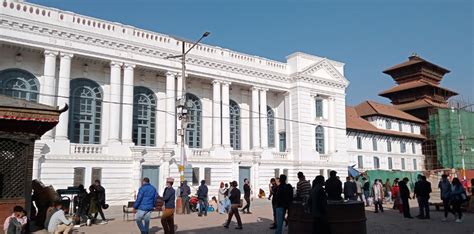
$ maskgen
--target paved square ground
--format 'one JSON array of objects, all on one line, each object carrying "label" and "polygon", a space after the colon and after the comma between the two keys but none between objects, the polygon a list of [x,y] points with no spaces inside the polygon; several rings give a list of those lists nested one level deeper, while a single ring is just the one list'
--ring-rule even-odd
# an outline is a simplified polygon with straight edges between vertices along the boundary
[{"label": "paved square ground", "polygon": [[[443,212],[431,211],[431,220],[405,219],[396,211],[387,208],[391,205],[385,204],[386,212],[375,214],[372,207],[368,207],[366,210],[368,233],[399,234],[417,233],[428,234],[434,234],[438,233],[449,234],[474,234],[474,215],[469,213],[465,215],[464,223],[454,223],[454,215],[450,214],[448,222],[441,222]],[[198,217],[196,212],[189,215],[175,215],[175,223],[178,227],[177,233],[187,233],[191,234],[198,233],[257,233],[259,234],[274,233],[274,231],[269,229],[272,217],[270,201],[263,200],[256,200],[252,205],[252,214],[241,214],[244,230],[235,230],[235,218],[229,229],[222,228],[222,226],[228,216],[222,215],[215,212],[209,213],[207,217]],[[111,207],[106,212],[107,218],[111,219],[107,225],[95,225],[88,227],[82,227],[75,229],[73,233],[107,233],[120,234],[139,233],[132,215],[129,217],[131,221],[124,221],[122,214],[121,207]],[[155,213],[151,222],[151,233],[163,233],[160,220]],[[413,207],[411,212],[414,217],[418,214],[418,207]]]}]

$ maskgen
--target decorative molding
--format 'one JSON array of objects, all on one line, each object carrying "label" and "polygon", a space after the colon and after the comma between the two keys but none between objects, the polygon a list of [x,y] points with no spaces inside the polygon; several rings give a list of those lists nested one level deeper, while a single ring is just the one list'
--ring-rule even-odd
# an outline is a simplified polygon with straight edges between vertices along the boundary
[{"label": "decorative molding", "polygon": [[122,62],[115,61],[111,61],[110,63],[110,67],[113,68],[118,68],[116,67],[120,68],[123,64]]},{"label": "decorative molding", "polygon": [[66,52],[62,52],[61,50],[60,55],[61,59],[71,59],[75,56],[74,55],[73,53]]},{"label": "decorative molding", "polygon": [[44,52],[43,52],[45,57],[56,57],[59,53],[58,51],[50,50],[44,50]]},{"label": "decorative molding", "polygon": [[132,70],[137,66],[135,64],[125,63],[124,62],[124,66],[123,64],[125,70]]}]

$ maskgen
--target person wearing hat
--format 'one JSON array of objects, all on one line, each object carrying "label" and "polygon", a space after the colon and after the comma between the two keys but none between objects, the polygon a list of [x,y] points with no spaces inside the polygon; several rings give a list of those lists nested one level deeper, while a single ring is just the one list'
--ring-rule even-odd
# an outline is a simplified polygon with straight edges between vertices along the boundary
[{"label": "person wearing hat", "polygon": [[172,186],[174,182],[174,178],[169,177],[166,181],[166,187],[163,193],[163,199],[165,208],[161,217],[161,221],[164,231],[165,234],[174,234],[175,232],[174,222],[175,200],[175,190]]},{"label": "person wearing hat", "polygon": [[145,177],[142,180],[142,185],[139,190],[138,195],[133,207],[136,212],[136,222],[139,229],[142,234],[149,232],[149,226],[151,214],[154,209],[158,195],[155,187],[150,184],[149,178]]},{"label": "person wearing hat", "polygon": [[208,202],[208,188],[204,179],[203,181],[202,179],[201,184],[198,188],[197,195],[199,203],[199,211],[198,215],[200,218],[203,214],[203,212],[205,216],[207,216]]},{"label": "person wearing hat", "polygon": [[410,191],[407,184],[408,184],[409,180],[406,176],[401,182],[399,182],[400,195],[402,203],[404,217],[412,219],[413,218],[410,213],[409,201],[410,197]]},{"label": "person wearing hat", "polygon": [[338,173],[335,171],[331,171],[330,173],[330,177],[326,182],[326,186],[325,186],[327,194],[328,194],[328,200],[342,200],[342,195],[341,197],[342,191],[342,182],[338,179],[336,175]]}]

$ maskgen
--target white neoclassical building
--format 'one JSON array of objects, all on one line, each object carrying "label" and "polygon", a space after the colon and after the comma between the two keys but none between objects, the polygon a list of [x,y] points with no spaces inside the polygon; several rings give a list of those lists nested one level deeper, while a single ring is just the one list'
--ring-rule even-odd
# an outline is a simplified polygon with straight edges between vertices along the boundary
[{"label": "white neoclassical building", "polygon": [[[164,58],[181,53],[181,42],[173,37],[118,23],[106,21],[66,11],[23,2],[2,0],[0,7],[0,93],[53,106],[70,106],[69,111],[63,114],[57,127],[45,135],[36,145],[34,161],[34,177],[58,189],[82,183],[87,186],[95,179],[101,179],[108,192],[107,197],[110,203],[132,199],[137,190],[142,176],[148,176],[161,191],[166,177],[172,176],[178,179],[179,141],[177,134],[176,98],[181,96],[180,61]],[[281,62],[200,43],[187,57],[186,95],[193,105],[190,111],[191,122],[186,130],[187,159],[186,178],[194,186],[203,178],[210,183],[211,193],[215,192],[221,181],[250,179],[254,190],[261,188],[267,191],[269,179],[278,174],[287,173],[291,183],[296,183],[296,173],[303,170],[310,179],[319,174],[327,175],[329,168],[346,173],[350,161],[346,151],[345,94],[348,82],[344,76],[344,63],[302,53],[291,54]]]},{"label": "white neoclassical building", "polygon": [[356,106],[346,108],[347,146],[347,150],[351,164],[361,171],[372,170],[376,169],[385,170],[416,171],[423,171],[425,168],[424,164],[425,158],[422,152],[422,143],[425,138],[420,131],[424,121],[403,111],[398,110],[394,106],[382,104],[372,101],[366,101]]}]

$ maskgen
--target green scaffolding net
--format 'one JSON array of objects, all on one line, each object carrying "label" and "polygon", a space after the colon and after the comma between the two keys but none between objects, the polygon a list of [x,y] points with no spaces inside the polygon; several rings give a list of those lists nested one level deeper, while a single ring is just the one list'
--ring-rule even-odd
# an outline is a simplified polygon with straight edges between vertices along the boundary
[{"label": "green scaffolding net", "polygon": [[465,166],[466,169],[474,169],[474,113],[462,110],[454,109],[438,109],[429,115],[429,137],[436,140],[436,149],[438,161],[443,168],[454,168],[458,169],[462,168],[462,158],[464,158]]},{"label": "green scaffolding net", "polygon": [[375,170],[369,170],[364,173],[365,174],[366,174],[371,185],[373,183],[375,179],[381,179],[384,184],[388,178],[390,181],[392,185],[394,180],[394,179],[399,178],[400,182],[403,178],[407,177],[410,180],[408,185],[412,190],[414,187],[414,183],[416,182],[417,176],[422,174],[421,172],[413,171],[414,172],[406,171],[397,171]]}]

